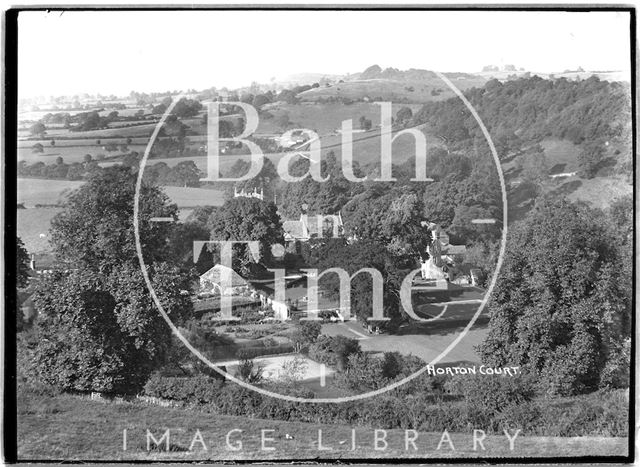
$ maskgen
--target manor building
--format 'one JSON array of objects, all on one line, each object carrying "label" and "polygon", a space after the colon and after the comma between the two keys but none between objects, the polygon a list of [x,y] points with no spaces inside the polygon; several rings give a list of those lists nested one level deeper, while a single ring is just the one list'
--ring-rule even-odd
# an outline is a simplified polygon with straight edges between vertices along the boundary
[{"label": "manor building", "polygon": [[238,191],[237,187],[234,185],[234,198],[243,197],[251,198],[255,198],[260,200],[264,200],[264,192],[262,187],[260,187],[259,192],[257,187],[254,187],[252,191],[245,190],[244,188]]},{"label": "manor building", "polygon": [[298,220],[283,220],[284,237],[286,244],[287,250],[292,252],[297,251],[300,242],[306,242],[314,238],[337,238],[343,235],[344,229],[343,221],[340,212],[332,215],[309,215],[307,211],[305,204]]}]

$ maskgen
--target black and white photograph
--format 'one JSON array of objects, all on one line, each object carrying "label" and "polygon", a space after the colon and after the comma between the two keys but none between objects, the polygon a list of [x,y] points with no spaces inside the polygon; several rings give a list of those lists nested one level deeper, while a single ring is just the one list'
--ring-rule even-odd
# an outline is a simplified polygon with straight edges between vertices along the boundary
[{"label": "black and white photograph", "polygon": [[4,11],[3,202],[3,458],[6,463],[61,462],[294,462],[315,463],[438,462],[632,462],[635,455],[635,294],[636,8],[606,5],[471,6],[313,5],[220,5],[210,6],[19,6]]}]

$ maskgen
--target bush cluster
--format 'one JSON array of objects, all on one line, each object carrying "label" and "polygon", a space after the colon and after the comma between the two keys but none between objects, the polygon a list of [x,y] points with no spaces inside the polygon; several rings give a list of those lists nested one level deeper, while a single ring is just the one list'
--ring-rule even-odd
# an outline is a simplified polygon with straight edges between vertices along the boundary
[{"label": "bush cluster", "polygon": [[345,369],[348,364],[348,359],[350,355],[360,353],[360,347],[359,342],[355,339],[348,338],[341,335],[335,336],[330,336],[320,335],[315,342],[310,345],[308,350],[310,358],[316,361],[341,370]]},{"label": "bush cluster", "polygon": [[184,377],[170,377],[154,374],[147,382],[144,388],[144,394],[148,396],[177,401],[188,402],[200,404],[208,404],[213,402],[220,393],[224,382],[223,380],[206,376]]},{"label": "bush cluster", "polygon": [[[392,394],[345,404],[302,404],[265,396],[239,386],[204,377],[188,378],[168,378],[154,375],[145,386],[144,395],[197,404],[200,409],[217,414],[301,422],[373,427],[385,429],[415,429],[421,431],[441,432],[445,429],[452,431],[467,431],[478,427],[490,433],[502,433],[502,429],[521,429],[524,435],[567,436],[601,435],[606,436],[626,436],[628,427],[628,394],[624,391],[603,391],[579,398],[559,399],[513,400],[496,409],[478,406],[478,400],[473,398],[451,401],[436,398],[431,394],[421,394],[402,397]],[[497,390],[499,384],[492,380],[480,392],[486,395]],[[492,403],[506,403],[496,395]],[[503,378],[505,386],[515,385],[507,379]]]}]

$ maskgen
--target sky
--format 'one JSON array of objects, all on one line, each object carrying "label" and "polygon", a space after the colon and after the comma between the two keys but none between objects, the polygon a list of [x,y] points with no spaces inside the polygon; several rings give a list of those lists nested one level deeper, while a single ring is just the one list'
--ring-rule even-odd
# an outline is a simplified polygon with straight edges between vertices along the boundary
[{"label": "sky", "polygon": [[559,72],[580,66],[587,71],[630,70],[629,12],[603,12],[341,11],[154,11],[140,12],[112,11],[21,12],[18,21],[18,76],[20,97],[71,95],[82,93],[125,96],[133,90],[142,92],[248,86],[252,81],[264,83],[296,73],[307,72],[342,74],[359,72],[374,64],[402,69],[417,68],[449,72],[478,72],[483,66],[512,64],[534,72]]}]

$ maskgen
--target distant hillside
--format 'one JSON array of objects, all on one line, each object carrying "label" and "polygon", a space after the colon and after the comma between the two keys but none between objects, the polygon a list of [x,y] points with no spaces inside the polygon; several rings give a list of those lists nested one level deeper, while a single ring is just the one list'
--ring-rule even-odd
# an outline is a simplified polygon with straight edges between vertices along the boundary
[{"label": "distant hillside", "polygon": [[[304,101],[320,102],[327,101],[344,101],[383,100],[395,102],[414,103],[421,103],[449,98],[455,95],[448,87],[433,71],[417,69],[411,69],[402,71],[395,68],[382,69],[377,65],[373,65],[362,72],[349,76],[337,83],[313,89],[300,93],[298,97]],[[448,78],[452,79],[457,87],[462,90],[483,86],[486,81],[484,78],[465,73],[444,73]]]},{"label": "distant hillside", "polygon": [[630,73],[623,71],[590,71],[580,70],[556,72],[548,72],[526,71],[521,69],[519,70],[490,70],[474,73],[474,75],[488,80],[495,79],[502,81],[511,80],[521,78],[527,78],[533,76],[538,76],[544,79],[555,79],[564,78],[572,80],[584,80],[594,76],[602,80],[613,81],[630,81]]},{"label": "distant hillside", "polygon": [[308,73],[297,73],[288,75],[280,78],[276,78],[275,83],[288,87],[299,85],[318,83],[328,81],[337,81],[341,79],[348,79],[350,75],[331,74],[307,72]]},{"label": "distant hillside", "polygon": [[[510,194],[510,208],[530,208],[533,199],[542,193],[549,192],[575,200],[582,200],[598,207],[607,207],[614,200],[631,192],[632,165],[630,88],[627,83],[602,81],[595,76],[580,81],[563,78],[550,80],[535,76],[501,82],[495,79],[487,82],[486,86],[466,91],[466,96],[480,116],[490,133],[508,181],[519,187]],[[477,144],[484,139],[475,121],[461,101],[456,98],[440,102],[427,103],[414,115],[413,124],[426,124],[427,131],[440,136],[446,141],[450,150],[459,150],[467,153],[479,148],[481,153],[488,154],[487,144]],[[539,186],[539,190],[531,190],[532,182]]]},{"label": "distant hillside", "polygon": [[[576,144],[593,142],[601,144],[623,135],[631,120],[630,107],[630,88],[623,83],[602,81],[595,76],[581,82],[564,79],[548,80],[535,76],[530,78],[522,78],[502,83],[497,80],[490,81],[482,88],[476,88],[465,93],[472,105],[482,117],[484,123],[499,143],[506,151],[522,143],[534,143],[551,136],[571,141]],[[469,112],[458,98],[446,102],[426,104],[414,118],[416,123],[428,123],[436,132],[451,141],[461,143],[472,140],[478,133],[475,123],[471,120]]]}]

